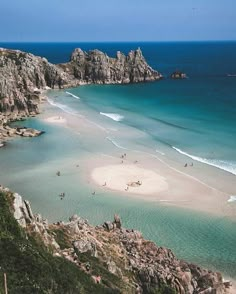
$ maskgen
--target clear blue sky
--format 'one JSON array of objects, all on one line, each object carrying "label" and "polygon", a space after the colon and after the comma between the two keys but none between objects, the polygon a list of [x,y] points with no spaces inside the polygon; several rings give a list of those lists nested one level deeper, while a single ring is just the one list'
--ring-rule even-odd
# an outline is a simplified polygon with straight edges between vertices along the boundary
[{"label": "clear blue sky", "polygon": [[40,0],[1,0],[0,5],[1,12],[0,23],[0,41],[173,41],[178,40],[182,41],[191,40],[236,40],[236,0],[141,0]]}]

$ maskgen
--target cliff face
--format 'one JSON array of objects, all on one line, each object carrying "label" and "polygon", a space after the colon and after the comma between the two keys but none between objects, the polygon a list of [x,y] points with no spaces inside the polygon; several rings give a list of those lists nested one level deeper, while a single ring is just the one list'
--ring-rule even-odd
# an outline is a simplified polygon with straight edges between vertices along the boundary
[{"label": "cliff face", "polygon": [[19,51],[4,49],[0,49],[0,114],[2,113],[14,119],[14,117],[38,113],[39,93],[38,89],[44,89],[48,87],[52,88],[57,87],[61,88],[64,85],[69,83],[69,78],[67,74],[54,65],[49,63],[45,58],[37,57],[33,55]]},{"label": "cliff face", "polygon": [[58,65],[54,65],[50,63],[44,58],[39,57],[17,50],[12,50],[0,48],[0,126],[11,120],[15,120],[23,116],[27,116],[38,113],[38,105],[40,101],[40,89],[73,87],[83,83],[112,84],[131,83],[144,82],[158,80],[163,76],[151,68],[145,60],[140,49],[131,52],[126,56],[118,51],[116,58],[110,58],[104,53],[98,50],[84,52],[80,49],[75,49],[71,56],[71,61],[67,63]]},{"label": "cliff face", "polygon": [[116,58],[109,57],[104,53],[98,50],[94,50],[87,52],[82,51],[82,50],[78,48],[74,50],[71,56],[71,59],[69,63],[58,65],[62,68],[72,76],[81,81],[85,83],[108,84],[124,84],[131,83],[144,82],[158,80],[162,78],[161,74],[154,70],[149,66],[144,58],[140,49],[131,52],[126,56],[118,50]]},{"label": "cliff face", "polygon": [[[47,227],[47,224],[39,219],[37,221],[37,226],[39,233],[28,232],[19,225],[13,216],[14,211],[13,206],[23,207],[23,211],[15,214],[16,218],[21,217],[21,213],[24,213],[27,223],[35,217],[31,215],[30,206],[19,197],[14,204],[14,199],[12,193],[8,192],[0,187],[0,278],[0,293],[6,293],[5,286],[7,287],[8,293],[15,294],[24,294],[28,293],[41,294],[52,294],[56,293],[71,294],[81,293],[112,294],[117,294],[122,292],[118,289],[124,289],[123,281],[109,272],[106,268],[102,267],[103,273],[103,282],[98,284],[93,281],[92,277],[74,263],[62,257],[53,256],[50,245],[46,246],[44,245],[40,236]],[[4,273],[6,276],[6,283],[4,286]],[[45,231],[44,241],[47,235]],[[43,224],[40,226],[40,221]],[[22,224],[24,227],[24,220]]]},{"label": "cliff face", "polygon": [[[105,222],[102,226],[93,227],[87,221],[76,215],[70,218],[69,222],[60,222],[51,225],[39,215],[33,215],[30,205],[27,201],[22,200],[20,195],[14,194],[13,203],[14,211],[14,215],[19,224],[30,234],[35,234],[42,239],[46,246],[53,251],[54,256],[61,256],[73,263],[87,274],[91,276],[96,283],[103,283],[105,278],[104,269],[123,281],[122,283],[126,290],[120,289],[120,293],[157,293],[204,294],[211,293],[218,294],[229,293],[230,282],[223,282],[222,274],[203,269],[196,265],[181,261],[176,258],[172,251],[166,248],[156,246],[153,242],[144,239],[139,231],[129,230],[122,227],[120,218],[116,215],[113,222]],[[102,270],[99,265],[104,265]]]}]

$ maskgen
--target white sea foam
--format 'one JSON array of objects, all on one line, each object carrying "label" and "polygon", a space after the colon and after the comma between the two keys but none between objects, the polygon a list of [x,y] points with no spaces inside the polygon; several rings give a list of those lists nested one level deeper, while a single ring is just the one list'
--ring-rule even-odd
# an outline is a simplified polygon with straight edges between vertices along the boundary
[{"label": "white sea foam", "polygon": [[164,156],[166,154],[156,149],[156,152]]},{"label": "white sea foam", "polygon": [[120,145],[113,139],[109,137],[107,137],[105,138],[109,141],[115,146],[120,149],[128,150],[128,149]]},{"label": "white sea foam", "polygon": [[51,105],[60,109],[67,113],[84,119],[91,124],[92,124],[98,128],[108,133],[108,132],[105,128],[94,122],[86,118],[82,115],[81,115],[77,112],[75,111],[71,108],[66,105],[59,103],[57,103],[52,100],[48,98],[47,99],[47,100]]},{"label": "white sea foam", "polygon": [[234,195],[230,196],[230,198],[228,200],[229,203],[234,202],[236,202],[236,196],[232,196]]},{"label": "white sea foam", "polygon": [[74,116],[77,115],[77,111],[76,113],[74,110],[67,106],[63,104],[57,103],[52,100],[48,98],[47,99],[47,100],[49,103],[50,104],[53,106],[58,108],[69,114],[74,115]]},{"label": "white sea foam", "polygon": [[101,115],[108,117],[115,121],[122,121],[124,118],[125,117],[119,114],[113,113],[106,113],[100,112]]},{"label": "white sea foam", "polygon": [[67,94],[75,98],[76,99],[80,100],[80,97],[77,96],[67,91],[66,92]]},{"label": "white sea foam", "polygon": [[232,174],[236,175],[236,164],[233,163],[229,161],[220,160],[210,159],[203,158],[189,154],[173,146],[172,147],[172,148],[181,154],[186,156],[190,158],[199,162],[213,166],[220,169],[228,172]]}]

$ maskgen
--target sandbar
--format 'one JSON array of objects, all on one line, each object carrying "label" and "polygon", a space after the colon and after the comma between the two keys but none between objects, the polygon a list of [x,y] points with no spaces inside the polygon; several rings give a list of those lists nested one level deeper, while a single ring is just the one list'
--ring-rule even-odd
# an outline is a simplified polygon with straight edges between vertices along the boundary
[{"label": "sandbar", "polygon": [[98,185],[103,186],[109,189],[119,191],[125,191],[129,193],[142,194],[141,195],[158,193],[164,191],[168,189],[168,185],[165,178],[153,171],[129,164],[122,164],[118,165],[110,165],[106,166],[98,167],[93,170],[91,175],[93,179]]}]

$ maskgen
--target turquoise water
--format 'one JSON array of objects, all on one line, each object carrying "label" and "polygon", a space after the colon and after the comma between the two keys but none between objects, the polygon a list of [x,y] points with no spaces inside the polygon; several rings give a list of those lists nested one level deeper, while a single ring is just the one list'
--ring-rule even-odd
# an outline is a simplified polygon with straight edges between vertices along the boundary
[{"label": "turquoise water", "polygon": [[179,81],[163,81],[159,83],[133,85],[132,87],[128,86],[105,86],[101,87],[97,86],[82,87],[78,89],[69,90],[83,99],[81,100],[96,112],[111,113],[116,113],[124,117],[122,123],[139,129],[144,131],[156,141],[156,145],[161,149],[163,144],[166,146],[175,147],[191,155],[206,159],[206,163],[218,165],[218,167],[230,172],[236,175],[236,154],[235,150],[236,138],[235,132],[236,128],[236,100],[235,96],[236,90],[236,80],[227,78],[210,78],[208,82],[198,79]]},{"label": "turquoise water", "polygon": [[[99,224],[106,220],[113,218],[114,213],[120,213],[124,226],[140,230],[146,238],[153,240],[159,245],[171,248],[179,257],[214,269],[221,270],[225,275],[236,278],[236,251],[235,244],[236,238],[235,221],[225,218],[221,218],[174,208],[166,207],[156,203],[147,203],[129,198],[115,197],[109,193],[98,193],[96,197],[91,197],[91,188],[80,177],[80,170],[75,167],[76,158],[83,168],[83,158],[90,155],[91,150],[84,148],[79,136],[74,136],[70,130],[47,126],[37,119],[27,122],[27,125],[47,130],[47,135],[32,139],[17,139],[9,143],[8,148],[2,149],[0,154],[1,164],[5,168],[0,170],[1,182],[22,194],[32,203],[33,210],[41,213],[51,221],[65,220],[71,215],[76,213],[86,218],[93,224]],[[59,201],[58,194],[62,191],[66,191],[66,197],[63,201]],[[62,175],[59,179],[54,172],[59,169],[63,171]]]},{"label": "turquoise water", "polygon": [[[27,125],[47,130],[47,135],[32,139],[17,139],[10,142],[8,148],[2,149],[0,154],[1,164],[0,176],[1,182],[22,194],[27,199],[32,203],[33,210],[41,213],[51,221],[66,220],[71,215],[76,213],[86,218],[93,224],[98,224],[113,218],[114,213],[120,213],[124,226],[140,230],[146,238],[153,240],[159,245],[171,248],[178,257],[215,269],[220,270],[227,276],[236,278],[236,251],[235,244],[236,238],[235,221],[226,218],[210,216],[202,213],[189,212],[185,210],[162,206],[161,204],[145,202],[127,198],[123,198],[109,193],[97,193],[96,197],[91,197],[91,189],[80,176],[80,169],[76,168],[75,163],[79,162],[83,169],[83,158],[91,155],[91,150],[84,148],[79,136],[74,136],[70,130],[47,126],[38,120],[27,121]],[[63,201],[59,201],[58,194],[62,191],[66,191],[66,196]],[[59,169],[63,171],[60,178],[55,175],[55,171]]]},{"label": "turquoise water", "polygon": [[[102,153],[109,154],[124,152],[120,148],[142,151],[161,156],[165,161],[179,168],[186,162],[194,162],[194,175],[215,187],[236,196],[235,178],[236,168],[236,154],[235,150],[236,138],[236,79],[227,77],[226,73],[234,73],[236,66],[235,43],[196,44],[140,44],[150,63],[166,75],[177,68],[184,70],[190,78],[186,80],[174,81],[167,79],[156,83],[118,86],[86,86],[67,90],[81,99],[70,96],[64,91],[49,92],[50,101],[55,105],[47,105],[42,110],[52,113],[75,116],[81,115],[109,132],[103,140],[89,136],[78,135],[73,128],[63,128],[45,122],[38,117],[21,123],[21,124],[45,130],[46,134],[34,139],[22,138],[15,139],[0,151],[0,182],[20,193],[31,202],[35,212],[40,212],[51,221],[65,219],[75,213],[87,218],[92,224],[98,224],[113,217],[114,213],[119,213],[125,226],[138,229],[148,238],[160,245],[169,247],[181,258],[221,271],[227,276],[236,278],[236,221],[225,217],[217,217],[166,206],[156,203],[145,203],[144,201],[125,198],[117,193],[99,192],[97,197],[91,197],[91,186],[86,175],[80,171],[86,168],[86,159]],[[57,52],[49,45],[25,45],[29,51],[43,52],[49,60],[61,62],[65,60],[70,48],[76,44],[56,45]],[[137,46],[133,44],[81,44],[87,48],[97,47],[113,54],[115,49],[126,51]],[[66,191],[66,198],[61,202],[58,195],[62,191]],[[63,175],[59,178],[55,175],[56,170],[61,170]],[[81,168],[75,167],[78,162]]]}]

